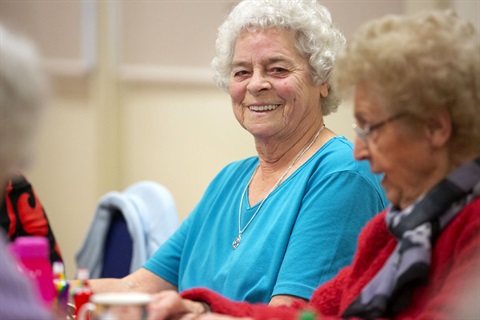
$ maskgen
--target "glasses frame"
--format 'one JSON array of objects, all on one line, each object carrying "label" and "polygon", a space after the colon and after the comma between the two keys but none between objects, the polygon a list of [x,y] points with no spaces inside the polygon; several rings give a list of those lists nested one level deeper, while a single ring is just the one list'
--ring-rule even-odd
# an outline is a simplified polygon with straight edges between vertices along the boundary
[{"label": "glasses frame", "polygon": [[368,125],[364,128],[361,128],[355,123],[352,124],[352,128],[360,139],[367,144],[368,140],[368,135],[369,135],[374,131],[380,128],[386,124],[393,121],[398,119],[403,116],[407,114],[403,112],[399,112],[387,118],[372,125]]}]

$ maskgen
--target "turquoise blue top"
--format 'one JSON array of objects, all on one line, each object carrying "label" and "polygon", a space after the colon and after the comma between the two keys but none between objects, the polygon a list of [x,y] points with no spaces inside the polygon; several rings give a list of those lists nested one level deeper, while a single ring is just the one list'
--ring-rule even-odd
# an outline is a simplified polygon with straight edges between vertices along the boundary
[{"label": "turquoise blue top", "polygon": [[[211,182],[199,203],[172,237],[145,263],[144,267],[176,286],[181,291],[194,287],[207,287],[233,300],[268,303],[273,295],[286,294],[309,299],[315,288],[335,275],[344,266],[351,262],[356,247],[357,237],[365,223],[388,204],[379,182],[379,177],[370,173],[368,163],[355,161],[353,157],[353,145],[343,137],[336,137],[328,142],[269,195],[255,218],[243,234],[239,247],[234,250],[231,245],[238,234],[238,218],[240,198],[259,161],[257,156],[229,164]],[[260,204],[250,207],[246,194],[242,208],[241,223],[242,229]]]}]

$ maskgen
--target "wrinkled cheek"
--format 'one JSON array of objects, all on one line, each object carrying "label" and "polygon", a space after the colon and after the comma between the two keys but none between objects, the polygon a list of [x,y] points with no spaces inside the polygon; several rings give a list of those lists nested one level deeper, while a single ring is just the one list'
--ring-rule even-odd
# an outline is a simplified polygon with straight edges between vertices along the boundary
[{"label": "wrinkled cheek", "polygon": [[245,109],[242,105],[241,103],[235,103],[232,98],[232,109],[234,116],[239,123],[243,126],[244,118],[245,118],[245,114],[244,114],[246,110]]},{"label": "wrinkled cheek", "polygon": [[229,93],[230,95],[232,108],[235,116],[240,121],[239,117],[243,117],[242,114],[244,112],[243,108],[243,104],[242,104],[245,97],[245,90],[237,86],[232,86],[231,84]]},{"label": "wrinkled cheek", "polygon": [[242,102],[245,96],[246,90],[244,86],[242,86],[234,84],[231,83],[230,85],[229,94],[231,98],[232,104],[238,104]]}]

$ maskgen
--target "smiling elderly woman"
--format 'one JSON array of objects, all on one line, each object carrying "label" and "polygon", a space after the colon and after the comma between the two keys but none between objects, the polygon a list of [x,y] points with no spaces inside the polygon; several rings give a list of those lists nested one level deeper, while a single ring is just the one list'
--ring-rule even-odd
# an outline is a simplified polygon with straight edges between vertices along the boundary
[{"label": "smiling elderly woman", "polygon": [[353,145],[342,136],[337,136],[324,124],[324,117],[337,109],[339,101],[331,88],[330,81],[335,55],[345,42],[341,33],[333,26],[329,12],[315,0],[292,1],[286,0],[240,1],[219,29],[216,56],[213,63],[217,84],[230,94],[234,115],[241,126],[252,135],[258,155],[228,164],[212,181],[199,203],[176,232],[141,269],[123,279],[90,281],[94,291],[137,290],[154,293],[167,289],[182,290],[202,286],[212,289],[234,300],[275,304],[287,304],[295,298],[309,299],[317,286],[333,277],[339,269],[351,262],[361,228],[387,204],[378,176],[371,173],[367,161],[357,162],[353,157]]},{"label": "smiling elderly woman", "polygon": [[[433,12],[409,17],[389,16],[369,23],[360,30],[337,59],[337,77],[340,90],[355,88],[354,113],[357,121],[355,128],[358,135],[355,146],[355,157],[360,160],[369,160],[372,171],[384,174],[382,183],[392,204],[388,209],[374,218],[362,231],[352,265],[344,268],[331,280],[317,289],[308,304],[297,299],[290,307],[271,307],[232,302],[208,290],[197,288],[182,293],[183,300],[172,293],[162,301],[163,311],[156,319],[163,319],[163,315],[193,312],[205,309],[192,300],[200,301],[214,312],[228,315],[252,317],[256,319],[301,319],[301,312],[310,312],[308,319],[362,318],[423,319],[457,319],[470,313],[471,318],[478,318],[478,301],[461,311],[463,292],[476,287],[478,300],[480,252],[480,40],[472,25],[460,19],[451,12]],[[226,319],[231,317],[209,314],[198,319]]]}]

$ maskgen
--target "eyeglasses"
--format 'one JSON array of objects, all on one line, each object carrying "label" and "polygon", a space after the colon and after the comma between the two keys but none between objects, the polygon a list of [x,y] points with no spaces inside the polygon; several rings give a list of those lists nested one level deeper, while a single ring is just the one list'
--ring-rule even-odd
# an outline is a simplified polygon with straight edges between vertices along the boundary
[{"label": "eyeglasses", "polygon": [[405,113],[401,112],[403,113],[398,113],[391,116],[375,124],[368,126],[364,128],[360,128],[356,123],[352,124],[352,127],[355,132],[362,141],[367,142],[368,135],[372,133],[373,131],[378,129],[387,123],[395,120],[405,115]]}]

